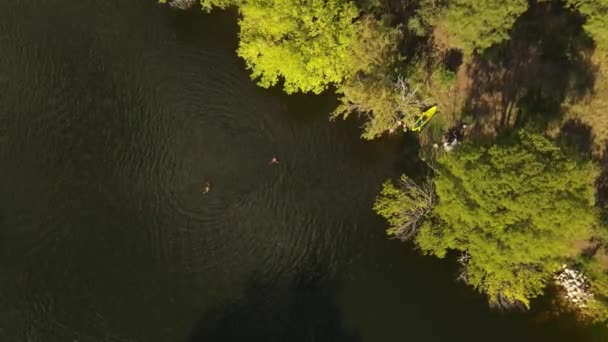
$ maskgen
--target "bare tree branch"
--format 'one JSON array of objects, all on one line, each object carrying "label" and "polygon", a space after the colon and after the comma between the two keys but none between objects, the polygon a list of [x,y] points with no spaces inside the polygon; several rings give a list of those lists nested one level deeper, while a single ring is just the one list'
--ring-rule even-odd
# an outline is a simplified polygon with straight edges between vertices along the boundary
[{"label": "bare tree branch", "polygon": [[408,177],[402,176],[398,185],[408,198],[411,205],[403,207],[402,215],[404,218],[403,223],[396,227],[392,227],[391,231],[391,235],[401,240],[408,240],[416,234],[422,223],[424,217],[433,207],[436,201],[435,190],[432,181],[428,179],[420,186]]}]

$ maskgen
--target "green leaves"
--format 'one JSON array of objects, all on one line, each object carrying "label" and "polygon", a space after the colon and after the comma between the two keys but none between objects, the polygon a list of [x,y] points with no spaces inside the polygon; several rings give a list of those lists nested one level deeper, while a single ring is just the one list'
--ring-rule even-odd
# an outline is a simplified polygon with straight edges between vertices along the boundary
[{"label": "green leaves", "polygon": [[287,93],[302,92],[320,93],[332,84],[337,84],[357,72],[353,69],[352,46],[356,38],[358,26],[354,21],[360,12],[353,3],[342,0],[307,0],[303,1],[287,0],[252,0],[240,5],[242,18],[239,22],[241,29],[238,53],[252,71],[252,78],[257,79],[259,85],[266,88],[277,84],[280,80],[284,80],[284,89]]},{"label": "green leaves", "polygon": [[[424,253],[444,257],[449,249],[465,253],[468,257],[464,264],[462,277],[468,283],[487,295],[493,303],[501,300],[528,305],[530,299],[541,294],[546,283],[561,264],[578,253],[573,243],[590,239],[598,223],[594,205],[594,191],[593,184],[597,171],[591,163],[577,163],[567,158],[557,147],[540,135],[521,132],[490,147],[463,145],[455,152],[439,156],[434,183],[437,201],[431,212],[425,212],[425,220],[414,240]],[[408,187],[401,190],[385,183],[384,189],[376,203],[376,211],[389,220],[389,232],[412,218],[411,212],[417,209],[419,203]]]},{"label": "green leaves", "polygon": [[[517,136],[487,149],[465,145],[459,153],[445,155],[439,159],[439,174],[435,180],[439,203],[432,212],[441,220],[443,224],[425,226],[418,237],[417,243],[429,253],[443,255],[446,248],[466,252],[470,255],[470,260],[465,269],[467,282],[487,294],[493,302],[500,297],[528,305],[529,299],[541,294],[545,283],[560,264],[573,253],[573,242],[590,238],[593,228],[598,222],[593,208],[594,200],[593,181],[597,171],[590,163],[578,164],[566,158],[558,149],[541,136],[522,131]],[[437,248],[424,239],[441,234],[446,242]]]},{"label": "green leaves", "polygon": [[420,106],[408,84],[394,74],[395,65],[399,60],[398,44],[402,37],[400,29],[392,27],[370,15],[359,17],[360,13],[354,3],[346,0],[201,0],[204,9],[237,5],[242,17],[239,22],[241,31],[238,55],[244,59],[253,79],[262,87],[267,88],[282,83],[285,93],[305,92],[320,93],[332,86],[337,86],[337,91],[342,94],[341,103],[331,118],[345,117],[354,112],[368,116],[362,137],[373,140],[387,131],[396,129],[402,121],[411,126],[420,111]]},{"label": "green leaves", "polygon": [[223,9],[234,6],[238,6],[244,1],[242,0],[200,0],[201,7],[204,11],[209,12],[214,8],[218,8]]},{"label": "green leaves", "polygon": [[424,217],[432,208],[435,201],[435,197],[434,190],[431,183],[427,182],[421,186],[418,185],[406,176],[402,176],[397,187],[390,181],[384,183],[383,188],[374,205],[374,211],[388,220],[390,226],[387,230],[387,234],[403,240],[408,239],[416,233]]},{"label": "green leaves", "polygon": [[435,37],[450,47],[461,49],[468,55],[477,50],[482,50],[509,38],[509,32],[515,21],[528,7],[528,0],[513,0],[509,1],[497,0],[452,0],[446,3],[435,0],[423,0],[415,18],[409,26],[419,33],[424,32],[423,27],[436,26]]},{"label": "green leaves", "polygon": [[586,17],[586,22],[584,26],[585,30],[590,34],[596,43],[598,51],[604,55],[604,59],[608,53],[608,0],[567,0],[565,1],[580,11],[580,13]]},{"label": "green leaves", "polygon": [[338,91],[343,95],[340,99],[341,103],[332,114],[332,118],[347,117],[354,112],[366,116],[362,138],[371,140],[379,137],[387,131],[391,132],[400,128],[401,123],[405,123],[408,128],[412,126],[420,112],[420,104],[417,99],[415,91],[411,90],[405,80],[392,81],[388,77],[366,76],[361,75],[345,82],[339,86]]},{"label": "green leaves", "polygon": [[332,118],[347,117],[353,113],[367,116],[362,137],[369,140],[377,138],[386,132],[398,128],[401,120],[410,126],[420,112],[419,104],[414,94],[405,80],[394,76],[393,71],[396,64],[400,61],[398,49],[398,43],[402,37],[400,30],[389,26],[385,23],[368,16],[363,18],[360,23],[356,41],[352,47],[353,69],[357,71],[357,75],[344,80],[338,87],[337,92],[342,94],[340,99],[341,103],[332,114]]}]

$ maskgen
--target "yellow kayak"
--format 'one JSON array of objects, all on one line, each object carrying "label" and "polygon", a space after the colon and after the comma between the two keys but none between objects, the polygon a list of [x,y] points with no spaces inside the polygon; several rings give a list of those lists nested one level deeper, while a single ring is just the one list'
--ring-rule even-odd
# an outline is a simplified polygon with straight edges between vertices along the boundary
[{"label": "yellow kayak", "polygon": [[416,121],[413,126],[411,130],[420,132],[423,127],[431,120],[436,113],[437,111],[437,107],[438,106],[434,105],[422,113],[422,114]]}]

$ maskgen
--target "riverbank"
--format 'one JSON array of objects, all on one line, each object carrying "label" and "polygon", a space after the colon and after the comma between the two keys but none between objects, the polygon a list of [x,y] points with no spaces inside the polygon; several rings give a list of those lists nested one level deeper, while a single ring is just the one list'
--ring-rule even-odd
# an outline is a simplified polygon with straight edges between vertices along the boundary
[{"label": "riverbank", "polygon": [[[592,122],[570,110],[580,103],[592,103],[601,96],[595,92],[603,83],[600,57],[591,58],[595,31],[587,31],[584,22],[594,20],[589,11],[561,2],[537,2],[517,1],[511,4],[488,4],[473,8],[464,1],[441,7],[428,0],[418,4],[358,3],[338,0],[297,5],[289,0],[231,2],[210,0],[201,3],[204,9],[237,6],[239,10],[240,40],[237,54],[244,59],[253,79],[262,87],[282,86],[286,93],[303,92],[320,93],[335,85],[342,101],[331,117],[335,119],[357,114],[365,118],[362,137],[370,140],[393,134],[402,125],[411,128],[423,109],[438,103],[441,113],[429,123],[419,137],[424,151],[446,143],[450,153],[456,145],[440,140],[445,133],[467,127],[467,142],[450,155],[430,153],[427,161],[435,172],[433,191],[440,191],[442,171],[462,180],[463,187],[459,196],[446,192],[437,195],[439,207],[432,203],[416,221],[423,231],[411,234],[421,248],[443,258],[447,250],[461,250],[475,264],[478,273],[464,272],[460,277],[488,296],[490,303],[529,307],[530,299],[540,296],[563,262],[587,274],[595,296],[586,296],[588,304],[582,307],[565,292],[576,311],[594,320],[605,321],[608,313],[608,294],[603,285],[608,276],[596,261],[602,259],[607,233],[598,213],[603,207],[595,205],[597,168],[590,161],[602,152],[602,121]],[[431,223],[452,221],[450,227],[478,232],[487,226],[493,230],[483,233],[509,246],[511,240],[533,240],[533,235],[568,227],[569,233],[559,238],[549,235],[543,244],[555,246],[548,254],[538,254],[539,246],[523,247],[522,241],[502,252],[493,253],[491,245],[467,247],[466,237],[447,238]],[[410,207],[420,207],[416,200],[422,192],[408,193],[415,185],[402,188],[385,188],[385,198],[393,209],[382,215],[409,226]],[[518,170],[496,167],[487,179],[487,168],[495,167],[481,162],[458,165],[460,158],[470,158],[487,150],[506,154],[495,163],[518,166]],[[505,201],[506,196],[547,204],[544,212],[531,212],[519,203]],[[552,172],[556,177],[550,188],[538,186],[537,191],[529,192],[531,179],[551,177]],[[576,214],[585,211],[574,226],[563,221],[565,208],[578,208]],[[573,189],[584,195],[555,206],[561,193]],[[511,278],[489,281],[499,269],[518,268]],[[580,241],[594,241],[597,247],[593,252],[573,246]],[[518,262],[494,259],[487,254],[517,255]],[[464,16],[472,20],[467,30],[458,29]],[[475,178],[461,178],[464,173],[472,174],[478,168],[484,171]],[[527,177],[520,184],[512,180],[523,170]],[[520,155],[527,163],[519,164],[512,155]],[[457,208],[452,205],[463,201],[473,203]],[[485,183],[485,190],[473,189],[480,183]],[[484,212],[474,206],[495,208]],[[496,219],[506,211],[504,223]],[[545,159],[548,150],[555,159]],[[459,189],[454,183],[445,189]],[[560,179],[569,179],[566,188]],[[504,233],[512,228],[518,233]]]}]

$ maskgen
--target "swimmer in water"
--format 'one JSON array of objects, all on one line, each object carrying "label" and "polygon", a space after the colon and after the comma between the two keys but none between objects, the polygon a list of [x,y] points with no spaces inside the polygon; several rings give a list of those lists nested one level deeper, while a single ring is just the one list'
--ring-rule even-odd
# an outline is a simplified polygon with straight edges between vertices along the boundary
[{"label": "swimmer in water", "polygon": [[211,185],[210,181],[205,181],[202,187],[203,194],[205,194],[209,193],[211,189]]},{"label": "swimmer in water", "polygon": [[276,156],[275,156],[271,159],[270,164],[279,164],[280,162]]}]

